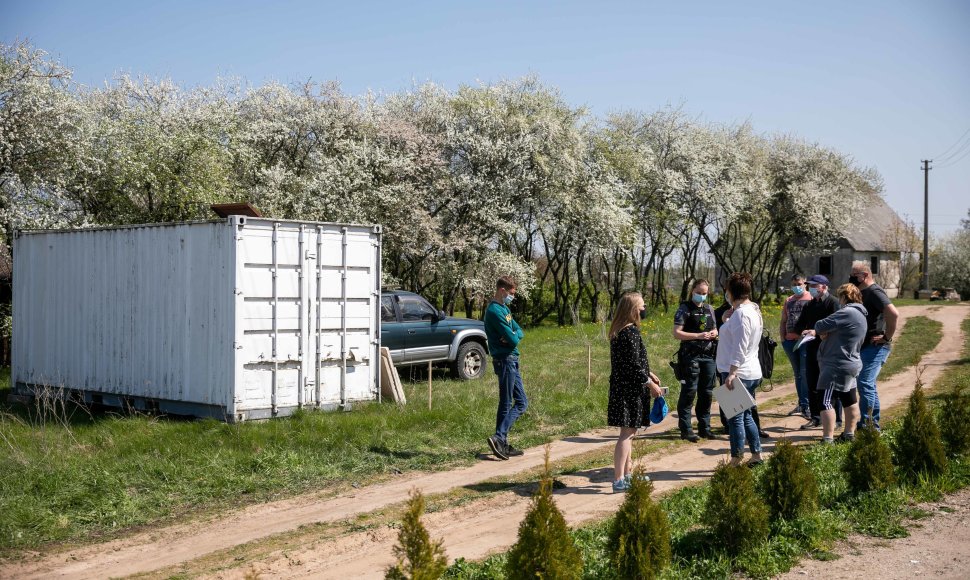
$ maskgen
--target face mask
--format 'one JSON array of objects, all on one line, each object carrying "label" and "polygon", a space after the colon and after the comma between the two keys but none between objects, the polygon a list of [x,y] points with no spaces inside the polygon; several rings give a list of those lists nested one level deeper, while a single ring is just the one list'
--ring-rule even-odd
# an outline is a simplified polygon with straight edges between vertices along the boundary
[{"label": "face mask", "polygon": [[802,286],[793,286],[792,289],[794,295],[796,296],[800,296],[805,292],[805,288]]},{"label": "face mask", "polygon": [[849,280],[848,278],[849,283],[850,283],[856,286],[860,286],[862,282],[862,281],[858,276],[850,275]]},{"label": "face mask", "polygon": [[515,296],[510,294],[508,294],[504,299],[504,303],[507,307],[508,306],[514,301]]},{"label": "face mask", "polygon": [[641,320],[645,320],[647,317],[647,313],[645,308],[639,311],[639,316]]},{"label": "face mask", "polygon": [[809,287],[808,291],[809,291],[810,295],[814,298],[818,297],[819,293],[819,292],[818,288],[814,287]]},{"label": "face mask", "polygon": [[693,302],[699,305],[705,302],[705,301],[707,297],[708,296],[695,293],[694,293],[692,297],[693,298]]}]

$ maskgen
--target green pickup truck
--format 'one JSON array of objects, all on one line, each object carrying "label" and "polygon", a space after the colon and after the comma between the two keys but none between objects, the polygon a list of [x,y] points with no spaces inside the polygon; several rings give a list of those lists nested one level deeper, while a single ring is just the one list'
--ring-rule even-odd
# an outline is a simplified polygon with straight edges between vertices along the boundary
[{"label": "green pickup truck", "polygon": [[418,294],[402,291],[383,291],[381,299],[381,344],[390,350],[391,358],[396,366],[403,366],[432,363],[441,364],[448,363],[454,377],[465,380],[481,378],[485,374],[488,349],[483,321],[451,317],[433,307],[430,303]]}]

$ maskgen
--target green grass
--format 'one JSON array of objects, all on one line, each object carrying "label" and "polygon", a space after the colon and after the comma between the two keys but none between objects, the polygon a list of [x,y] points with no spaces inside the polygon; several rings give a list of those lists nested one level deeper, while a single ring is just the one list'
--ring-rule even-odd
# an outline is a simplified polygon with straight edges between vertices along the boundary
[{"label": "green grass", "polygon": [[[403,371],[409,405],[363,404],[348,412],[302,412],[291,418],[231,425],[209,420],[193,421],[108,413],[92,414],[75,406],[48,415],[7,403],[9,369],[0,376],[0,517],[0,554],[10,555],[19,550],[56,542],[96,540],[117,535],[136,526],[150,525],[310,491],[328,490],[335,492],[405,472],[447,470],[474,462],[494,428],[497,382],[490,370],[484,379],[465,383],[448,379],[442,371],[434,372],[433,410],[427,410],[427,378],[419,373],[413,383]],[[527,330],[522,347],[522,373],[531,408],[511,432],[515,445],[526,447],[605,426],[609,370],[609,350],[603,325],[586,324],[563,328],[547,326]],[[676,401],[678,387],[667,364],[677,346],[671,334],[673,313],[655,312],[642,324],[653,368],[671,388],[670,401]],[[767,327],[777,327],[778,307],[765,307]],[[592,352],[592,382],[587,388],[587,348]],[[790,379],[791,369],[779,362],[779,381]]]},{"label": "green grass", "polygon": [[879,375],[879,379],[886,379],[917,363],[928,352],[934,349],[942,339],[942,323],[922,316],[916,316],[908,319],[898,339],[894,339],[893,347],[889,356]]},{"label": "green grass", "polygon": [[[774,522],[771,536],[759,547],[733,559],[723,551],[702,520],[708,487],[707,483],[683,488],[663,498],[661,502],[670,520],[672,532],[673,563],[661,576],[668,579],[704,578],[731,578],[740,575],[755,578],[769,578],[787,571],[802,558],[835,559],[830,550],[834,542],[853,532],[879,538],[891,539],[908,536],[906,523],[928,516],[915,505],[920,502],[938,501],[946,494],[970,486],[970,457],[951,460],[949,473],[937,478],[924,478],[915,484],[908,484],[882,492],[872,492],[855,496],[850,493],[840,468],[848,450],[844,445],[829,446],[816,444],[806,448],[806,458],[819,482],[820,506],[819,512],[791,522]],[[594,580],[614,578],[609,568],[606,540],[611,518],[583,526],[572,533],[583,552],[585,564],[583,579]],[[473,580],[501,580],[504,576],[505,554],[497,554],[480,562],[456,561],[449,570],[446,577]],[[970,384],[970,317],[961,323],[966,337],[963,357],[944,372],[930,398],[933,403],[942,393],[959,385]],[[896,436],[899,423],[893,420],[883,434],[890,439]],[[913,329],[908,336],[904,333],[899,341],[908,342],[920,335]],[[917,329],[926,323],[918,322],[906,328]]]}]

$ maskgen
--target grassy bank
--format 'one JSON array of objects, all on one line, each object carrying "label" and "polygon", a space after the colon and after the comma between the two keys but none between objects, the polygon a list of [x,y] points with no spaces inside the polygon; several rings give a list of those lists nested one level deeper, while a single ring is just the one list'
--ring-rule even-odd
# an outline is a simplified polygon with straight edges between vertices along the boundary
[{"label": "grassy bank", "polygon": [[[919,503],[937,501],[945,494],[970,486],[970,461],[966,458],[951,461],[948,474],[935,478],[922,478],[916,484],[905,484],[887,491],[853,495],[849,490],[840,469],[849,448],[846,444],[831,446],[816,444],[806,448],[806,458],[819,483],[821,509],[816,513],[791,522],[774,522],[772,536],[755,549],[734,558],[727,554],[706,527],[702,517],[709,487],[707,483],[684,488],[663,498],[661,503],[670,520],[672,533],[673,563],[663,573],[662,578],[676,579],[695,578],[732,578],[739,573],[753,578],[769,578],[787,571],[802,558],[835,559],[830,550],[833,543],[851,533],[889,539],[908,536],[906,525],[928,515],[917,507]],[[608,564],[607,537],[612,518],[579,528],[572,535],[583,553],[585,565],[583,578],[593,580],[614,578]],[[941,395],[957,386],[970,384],[970,317],[961,323],[966,337],[963,358],[947,368],[934,389],[930,401],[938,401]],[[449,570],[448,577],[470,580],[503,579],[506,554],[499,554],[480,562],[456,561]],[[899,423],[893,420],[884,433],[889,440],[898,435]]]}]

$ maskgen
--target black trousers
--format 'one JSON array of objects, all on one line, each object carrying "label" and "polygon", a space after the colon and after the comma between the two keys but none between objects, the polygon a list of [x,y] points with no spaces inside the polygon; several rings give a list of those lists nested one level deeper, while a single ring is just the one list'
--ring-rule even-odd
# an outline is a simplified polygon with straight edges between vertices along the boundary
[{"label": "black trousers", "polygon": [[697,427],[699,434],[711,433],[710,416],[714,388],[717,374],[714,358],[708,355],[682,356],[681,362],[685,375],[685,381],[682,385],[677,405],[678,425],[681,436],[687,436],[693,434],[691,423],[691,408],[696,399],[695,411],[697,416]]}]

